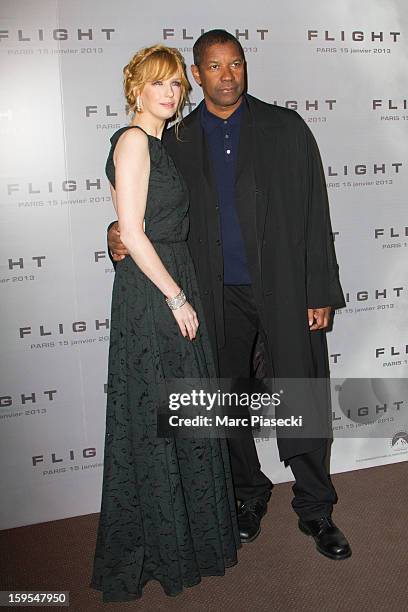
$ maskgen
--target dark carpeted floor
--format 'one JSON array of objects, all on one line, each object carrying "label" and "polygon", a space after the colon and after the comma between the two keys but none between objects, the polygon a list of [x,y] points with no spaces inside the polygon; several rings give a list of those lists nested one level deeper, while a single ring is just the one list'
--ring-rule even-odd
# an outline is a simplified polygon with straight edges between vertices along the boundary
[{"label": "dark carpeted floor", "polygon": [[353,557],[342,561],[331,561],[316,552],[313,541],[298,530],[296,516],[289,504],[292,498],[291,483],[275,485],[259,539],[240,549],[238,565],[229,569],[224,577],[204,578],[200,584],[173,598],[166,597],[157,583],[147,584],[142,600],[127,603],[103,604],[100,593],[88,587],[93,557],[98,514],[24,527],[0,532],[1,552],[0,590],[24,589],[69,590],[71,603],[69,609],[78,612],[139,610],[150,612],[171,611],[184,612],[261,612],[265,611],[328,612],[394,612],[408,610],[408,543],[407,539],[408,497],[408,461],[395,464],[350,472],[332,476],[340,499],[332,517],[348,537],[353,549]]}]

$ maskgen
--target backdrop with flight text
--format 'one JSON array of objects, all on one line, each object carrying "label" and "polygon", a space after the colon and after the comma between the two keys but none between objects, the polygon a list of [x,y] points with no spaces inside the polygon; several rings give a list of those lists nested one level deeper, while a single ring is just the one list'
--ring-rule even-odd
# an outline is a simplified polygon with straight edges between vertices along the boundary
[{"label": "backdrop with flight text", "polygon": [[[204,31],[221,26],[236,35],[246,51],[249,92],[265,101],[295,109],[311,127],[321,150],[330,200],[333,231],[347,307],[337,312],[333,330],[328,334],[331,374],[338,381],[333,387],[333,412],[336,428],[350,433],[334,440],[331,459],[332,473],[408,460],[408,420],[403,417],[407,403],[408,343],[407,263],[408,245],[407,195],[408,191],[408,74],[406,68],[408,25],[406,0],[328,3],[321,0],[274,3],[258,0],[249,11],[247,3],[209,0],[192,8],[189,2],[168,3],[162,0],[140,5],[133,1],[81,0],[3,0],[0,21],[0,52],[3,88],[0,105],[0,129],[3,151],[0,169],[0,197],[3,232],[0,263],[3,316],[0,403],[0,434],[1,488],[0,529],[100,511],[111,287],[114,274],[106,249],[106,227],[115,217],[104,169],[111,133],[128,122],[122,90],[122,68],[138,48],[158,42],[178,47],[190,66],[193,41]],[[292,480],[292,473],[279,462],[275,439],[256,439],[263,470],[276,482]],[[365,436],[360,433],[372,413],[384,427],[384,435]],[[190,110],[202,100],[201,90],[193,87]]]}]

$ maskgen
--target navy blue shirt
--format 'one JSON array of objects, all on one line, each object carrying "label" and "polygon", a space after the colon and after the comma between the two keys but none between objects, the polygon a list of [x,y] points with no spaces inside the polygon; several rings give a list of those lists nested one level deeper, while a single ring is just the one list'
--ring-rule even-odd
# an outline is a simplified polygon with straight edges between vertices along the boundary
[{"label": "navy blue shirt", "polygon": [[212,163],[219,203],[220,220],[224,267],[224,285],[250,285],[251,281],[248,269],[247,259],[241,230],[235,204],[235,174],[243,104],[241,104],[228,119],[224,120],[210,113],[203,102],[201,116],[201,122],[206,138],[209,153]]}]

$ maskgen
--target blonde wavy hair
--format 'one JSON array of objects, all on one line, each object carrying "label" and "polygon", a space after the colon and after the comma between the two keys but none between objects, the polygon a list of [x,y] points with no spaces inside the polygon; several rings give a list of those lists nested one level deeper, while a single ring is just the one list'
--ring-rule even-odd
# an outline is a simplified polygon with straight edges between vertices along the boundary
[{"label": "blonde wavy hair", "polygon": [[152,46],[143,48],[137,52],[123,69],[124,78],[123,83],[125,96],[130,110],[136,113],[136,104],[138,95],[140,95],[146,83],[158,80],[165,80],[171,78],[176,73],[181,83],[181,94],[179,103],[177,107],[175,115],[177,124],[182,120],[182,111],[191,90],[191,86],[186,74],[186,66],[182,55],[177,49],[158,44]]}]

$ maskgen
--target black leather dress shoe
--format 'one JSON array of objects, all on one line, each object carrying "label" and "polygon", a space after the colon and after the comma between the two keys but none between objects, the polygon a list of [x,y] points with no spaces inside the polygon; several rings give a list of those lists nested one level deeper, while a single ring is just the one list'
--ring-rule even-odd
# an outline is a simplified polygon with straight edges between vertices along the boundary
[{"label": "black leather dress shoe", "polygon": [[322,554],[331,559],[338,560],[344,559],[350,557],[352,553],[350,546],[344,535],[333,522],[330,516],[324,516],[318,519],[306,521],[299,519],[299,529],[304,533],[313,537],[316,543],[317,550]]},{"label": "black leather dress shoe", "polygon": [[238,512],[238,521],[241,543],[249,543],[256,539],[261,531],[261,527],[260,525],[262,517],[266,514],[267,508],[267,502],[261,499],[254,499],[242,503]]}]

